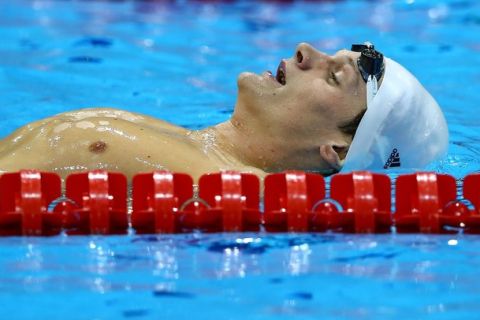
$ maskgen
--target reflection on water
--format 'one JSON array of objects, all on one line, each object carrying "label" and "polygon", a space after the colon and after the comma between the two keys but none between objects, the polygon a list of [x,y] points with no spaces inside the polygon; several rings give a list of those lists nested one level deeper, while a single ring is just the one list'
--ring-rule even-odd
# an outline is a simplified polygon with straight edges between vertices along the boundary
[{"label": "reflection on water", "polygon": [[310,260],[309,259],[311,252],[309,245],[306,243],[304,244],[296,245],[291,247],[290,249],[288,267],[288,273],[295,276],[301,274],[305,274],[309,272],[309,264]]},{"label": "reflection on water", "polygon": [[[74,237],[30,238],[2,238],[0,244],[0,267],[3,272],[0,278],[0,300],[10,303],[33,295],[32,305],[40,308],[45,300],[69,296],[78,306],[94,298],[96,307],[114,314],[165,314],[166,310],[173,316],[185,315],[181,302],[189,300],[189,304],[216,303],[219,314],[230,314],[231,310],[248,306],[260,316],[275,317],[279,315],[318,316],[337,312],[346,317],[359,314],[366,316],[398,315],[402,313],[404,303],[415,303],[412,315],[448,313],[459,306],[479,312],[479,307],[470,303],[478,297],[480,283],[477,276],[480,260],[477,254],[480,238],[476,236],[455,236],[391,235],[359,236],[355,235],[215,234],[205,235],[192,234],[173,236]],[[379,299],[385,296],[394,296],[395,299]],[[412,302],[411,295],[417,296],[418,300]]]},{"label": "reflection on water", "polygon": [[[108,282],[115,282],[111,275],[138,271],[151,277],[173,282],[187,278],[208,278],[212,279],[235,278],[242,278],[250,276],[283,276],[294,277],[319,273],[327,273],[346,276],[371,277],[379,279],[404,280],[410,278],[416,281],[420,281],[442,276],[442,272],[437,273],[439,264],[449,263],[450,255],[455,254],[455,259],[462,259],[462,251],[468,253],[474,248],[473,243],[479,240],[474,236],[465,238],[469,241],[450,238],[452,236],[415,236],[399,235],[377,236],[325,236],[265,235],[250,237],[227,234],[198,235],[158,236],[138,237],[134,236],[118,237],[59,237],[44,239],[34,239],[22,238],[20,244],[14,244],[10,241],[2,241],[2,245],[10,255],[2,257],[2,266],[4,270],[23,273],[33,279],[37,276],[62,277],[70,273],[84,272],[92,276],[95,289]],[[436,259],[439,249],[446,253],[444,259]],[[130,277],[124,277],[122,281],[129,281]],[[11,259],[12,255],[20,255],[15,259]],[[211,250],[220,246],[222,250]]]}]

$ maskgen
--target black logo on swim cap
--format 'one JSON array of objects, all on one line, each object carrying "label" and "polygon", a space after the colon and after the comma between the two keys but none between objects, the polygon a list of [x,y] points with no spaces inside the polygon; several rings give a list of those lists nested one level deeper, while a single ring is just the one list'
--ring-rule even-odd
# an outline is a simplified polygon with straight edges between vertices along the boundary
[{"label": "black logo on swim cap", "polygon": [[394,167],[399,167],[401,166],[400,157],[398,150],[395,148],[394,148],[391,153],[389,158],[387,161],[384,166],[384,169],[386,169]]}]

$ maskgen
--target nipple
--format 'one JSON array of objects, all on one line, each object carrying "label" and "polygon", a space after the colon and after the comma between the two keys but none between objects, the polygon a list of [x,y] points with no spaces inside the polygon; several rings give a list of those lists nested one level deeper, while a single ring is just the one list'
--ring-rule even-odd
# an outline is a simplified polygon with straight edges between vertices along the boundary
[{"label": "nipple", "polygon": [[90,152],[98,154],[103,153],[107,148],[107,144],[104,142],[99,140],[90,144],[88,149],[89,149]]}]

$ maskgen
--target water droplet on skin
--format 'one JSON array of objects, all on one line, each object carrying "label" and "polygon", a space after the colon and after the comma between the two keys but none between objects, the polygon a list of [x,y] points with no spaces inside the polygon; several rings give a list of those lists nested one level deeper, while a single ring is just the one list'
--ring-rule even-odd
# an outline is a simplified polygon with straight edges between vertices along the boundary
[{"label": "water droplet on skin", "polygon": [[54,128],[54,133],[60,133],[60,132],[65,130],[71,127],[73,125],[69,122],[64,122],[66,123],[63,123],[59,125]]},{"label": "water droplet on skin", "polygon": [[75,126],[78,128],[82,129],[95,128],[95,124],[91,123],[93,122],[87,121],[79,121],[81,122],[77,122]]}]

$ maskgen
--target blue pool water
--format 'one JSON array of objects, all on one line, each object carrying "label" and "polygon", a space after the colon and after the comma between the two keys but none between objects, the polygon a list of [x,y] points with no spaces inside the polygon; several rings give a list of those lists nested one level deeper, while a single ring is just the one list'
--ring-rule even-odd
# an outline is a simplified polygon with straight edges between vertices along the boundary
[{"label": "blue pool water", "polygon": [[0,242],[2,274],[0,280],[0,311],[10,319],[215,319],[471,319],[478,315],[478,270],[480,266],[478,251],[480,241],[479,237],[417,236],[292,235],[220,234],[152,237],[68,237],[41,239],[5,238]]},{"label": "blue pool water", "polygon": [[[0,137],[29,122],[64,111],[93,106],[110,106],[147,114],[190,128],[200,128],[226,120],[232,112],[236,93],[236,76],[242,71],[274,70],[281,58],[291,56],[297,42],[306,41],[325,51],[332,53],[355,42],[370,40],[388,56],[398,60],[416,75],[443,107],[449,124],[451,137],[448,155],[429,168],[454,175],[459,180],[467,174],[480,171],[480,36],[480,3],[474,0],[428,1],[268,1],[54,1],[20,0],[0,2]],[[480,311],[478,281],[480,239],[476,236],[374,235],[318,235],[217,234],[209,235],[94,237],[0,238],[0,314],[7,319],[57,318],[86,319],[191,319],[229,319],[408,318],[474,318]]]}]

